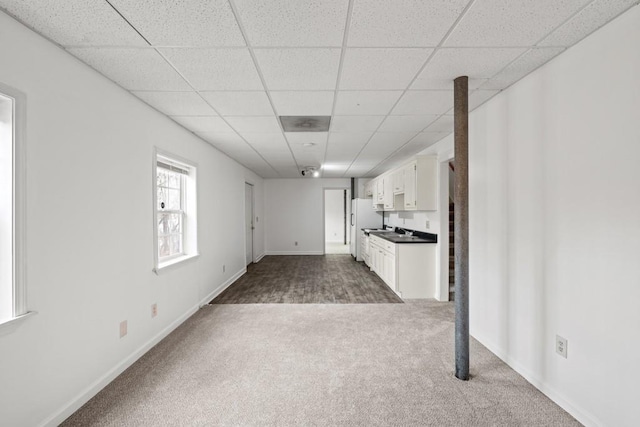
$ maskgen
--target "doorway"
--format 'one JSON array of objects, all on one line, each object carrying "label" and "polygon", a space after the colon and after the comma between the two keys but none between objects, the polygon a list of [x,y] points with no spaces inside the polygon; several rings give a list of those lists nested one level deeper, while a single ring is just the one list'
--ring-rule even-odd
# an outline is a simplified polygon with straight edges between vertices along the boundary
[{"label": "doorway", "polygon": [[350,190],[345,188],[337,189],[324,189],[324,226],[325,254],[350,254],[350,236],[349,223],[351,204],[351,197]]},{"label": "doorway", "polygon": [[254,212],[254,206],[253,185],[249,183],[245,183],[245,241],[246,261],[246,265],[253,263],[253,242],[254,226],[253,222]]}]

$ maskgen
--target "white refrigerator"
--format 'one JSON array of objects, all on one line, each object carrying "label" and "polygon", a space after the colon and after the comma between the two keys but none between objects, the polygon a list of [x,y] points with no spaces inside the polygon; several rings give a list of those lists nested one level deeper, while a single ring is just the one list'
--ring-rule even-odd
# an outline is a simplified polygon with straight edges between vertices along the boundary
[{"label": "white refrigerator", "polygon": [[352,200],[350,226],[350,248],[352,256],[358,261],[362,261],[362,254],[360,254],[360,230],[363,228],[382,229],[383,225],[383,216],[382,212],[373,210],[372,199],[357,198]]}]

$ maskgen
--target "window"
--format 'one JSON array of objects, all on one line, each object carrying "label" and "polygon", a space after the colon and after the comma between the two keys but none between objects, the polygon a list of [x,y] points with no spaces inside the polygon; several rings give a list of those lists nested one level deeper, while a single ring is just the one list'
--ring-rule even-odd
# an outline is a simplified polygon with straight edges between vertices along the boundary
[{"label": "window", "polygon": [[24,199],[22,192],[23,177],[22,151],[19,128],[16,124],[24,117],[24,104],[22,96],[10,88],[0,85],[0,325],[12,324],[14,320],[26,317],[27,312],[24,288],[23,257],[23,246],[22,217],[24,210],[22,206]]},{"label": "window", "polygon": [[155,184],[155,241],[156,273],[168,266],[173,265],[197,255],[196,191],[195,179],[196,175],[196,166],[169,154],[157,152],[155,158],[154,168]]}]

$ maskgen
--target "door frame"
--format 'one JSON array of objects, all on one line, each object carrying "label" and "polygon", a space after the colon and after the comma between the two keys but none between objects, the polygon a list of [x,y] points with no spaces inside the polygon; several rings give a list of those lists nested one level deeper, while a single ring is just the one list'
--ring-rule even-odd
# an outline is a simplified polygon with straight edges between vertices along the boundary
[{"label": "door frame", "polygon": [[440,236],[438,236],[439,248],[437,264],[436,281],[436,287],[435,298],[439,301],[449,301],[449,162],[454,160],[454,150],[449,150],[442,153],[438,156],[439,176],[439,200],[440,232]]},{"label": "door frame", "polygon": [[[346,190],[350,193],[351,189],[350,186],[345,186],[343,187],[323,187],[323,193],[322,216],[322,254],[326,256],[326,190]],[[349,194],[347,200],[348,200],[346,209],[348,214],[350,207],[351,195]],[[349,215],[347,215],[347,224],[350,224]],[[347,234],[350,240],[350,232],[348,232]]]},{"label": "door frame", "polygon": [[[245,236],[246,234],[246,217],[247,211],[246,200],[247,184],[251,189],[251,206],[250,204],[251,215],[251,263],[255,263],[255,205],[255,185],[249,182],[245,181],[244,193],[245,207]],[[246,265],[246,258],[247,252],[246,235],[245,238],[244,247],[245,267]]]}]

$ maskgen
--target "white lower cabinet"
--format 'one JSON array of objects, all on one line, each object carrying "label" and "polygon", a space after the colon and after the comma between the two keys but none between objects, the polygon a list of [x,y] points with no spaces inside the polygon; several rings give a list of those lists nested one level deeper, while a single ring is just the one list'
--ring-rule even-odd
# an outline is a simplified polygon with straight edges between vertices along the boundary
[{"label": "white lower cabinet", "polygon": [[436,244],[424,243],[414,243],[396,244],[371,234],[369,251],[370,267],[396,294],[405,299],[413,299],[434,298],[435,294],[436,268]]}]

